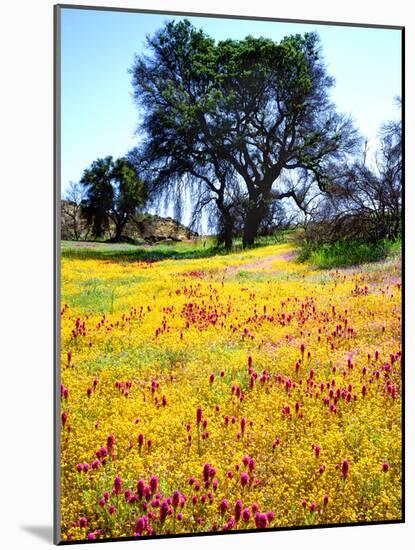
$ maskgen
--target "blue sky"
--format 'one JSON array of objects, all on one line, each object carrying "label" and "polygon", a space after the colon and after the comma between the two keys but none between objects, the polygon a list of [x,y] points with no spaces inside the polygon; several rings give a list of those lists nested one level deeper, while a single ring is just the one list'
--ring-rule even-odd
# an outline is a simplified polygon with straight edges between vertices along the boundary
[{"label": "blue sky", "polygon": [[[168,19],[183,19],[179,17],[135,13],[70,9],[63,8],[61,22],[62,72],[61,79],[62,101],[62,192],[67,188],[69,181],[78,181],[84,169],[96,158],[111,155],[115,157],[123,155],[137,143],[136,128],[139,115],[132,99],[131,76],[128,72],[136,54],[144,53],[146,35],[154,32]],[[320,36],[329,74],[335,77],[336,83],[332,91],[332,97],[339,110],[352,115],[361,132],[374,144],[379,126],[385,120],[397,118],[399,114],[394,103],[394,97],[401,94],[401,32],[396,30],[317,25],[196,17],[187,17],[196,27],[200,27],[217,40],[228,38],[243,38],[248,35],[269,37],[278,40],[289,34],[317,31]]]}]

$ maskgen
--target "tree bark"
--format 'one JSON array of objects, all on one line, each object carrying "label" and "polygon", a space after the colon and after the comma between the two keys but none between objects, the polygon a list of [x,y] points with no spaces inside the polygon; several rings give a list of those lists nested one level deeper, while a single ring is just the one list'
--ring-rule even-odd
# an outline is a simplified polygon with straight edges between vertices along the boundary
[{"label": "tree bark", "polygon": [[262,203],[258,205],[253,205],[248,209],[245,221],[243,232],[243,249],[253,245],[258,232],[259,227],[261,222],[263,218],[266,213],[266,205]]},{"label": "tree bark", "polygon": [[220,209],[221,217],[221,225],[218,237],[218,244],[224,244],[226,250],[231,250],[233,242],[234,224],[234,220],[232,215],[227,208]]},{"label": "tree bark", "polygon": [[243,238],[243,249],[253,245],[259,229],[261,222],[266,215],[268,210],[268,204],[271,197],[275,200],[279,200],[291,196],[291,192],[286,192],[272,195],[272,183],[278,176],[282,169],[278,167],[278,172],[274,172],[271,176],[266,176],[259,187],[254,185],[247,179],[245,179],[247,185],[249,197],[249,204],[246,212],[246,216],[244,221]]},{"label": "tree bark", "polygon": [[226,250],[230,250],[232,249],[233,239],[233,220],[231,216],[227,216],[225,220],[224,219],[223,234],[223,239]]},{"label": "tree bark", "polygon": [[126,220],[122,219],[121,221],[116,221],[115,224],[115,234],[114,239],[115,241],[119,241],[121,239],[122,233],[126,224]]}]

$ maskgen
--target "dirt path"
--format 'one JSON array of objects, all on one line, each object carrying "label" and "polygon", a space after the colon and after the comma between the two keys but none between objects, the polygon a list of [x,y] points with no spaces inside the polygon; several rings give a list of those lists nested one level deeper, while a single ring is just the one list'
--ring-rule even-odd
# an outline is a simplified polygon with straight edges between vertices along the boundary
[{"label": "dirt path", "polygon": [[[295,256],[295,252],[291,251],[274,255],[268,256],[257,261],[238,265],[229,267],[224,270],[225,274],[229,276],[244,270],[250,269],[256,269],[257,271],[264,270],[277,260],[291,261]],[[276,273],[278,270],[272,270],[268,273]]]}]

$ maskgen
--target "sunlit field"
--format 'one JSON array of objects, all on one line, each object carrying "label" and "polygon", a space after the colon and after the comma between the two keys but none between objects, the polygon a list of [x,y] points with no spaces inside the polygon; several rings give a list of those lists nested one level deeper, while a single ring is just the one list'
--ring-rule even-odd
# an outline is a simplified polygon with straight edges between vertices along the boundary
[{"label": "sunlit field", "polygon": [[133,247],[90,250],[65,247],[61,265],[61,472],[62,540],[71,540],[214,532],[391,520],[401,519],[401,297],[400,258],[344,269],[322,271],[295,260],[296,251],[291,244],[277,244],[225,255],[211,255],[208,242],[192,255],[192,244],[183,244],[176,255],[143,253],[138,260]]}]

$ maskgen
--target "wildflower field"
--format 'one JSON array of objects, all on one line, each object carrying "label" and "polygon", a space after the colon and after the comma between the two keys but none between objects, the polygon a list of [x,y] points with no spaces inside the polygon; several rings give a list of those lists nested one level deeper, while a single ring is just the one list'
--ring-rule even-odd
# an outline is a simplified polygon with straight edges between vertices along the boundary
[{"label": "wildflower field", "polygon": [[295,251],[291,244],[278,244],[225,255],[190,258],[183,254],[157,261],[134,259],[134,254],[71,254],[64,248],[61,267],[61,540],[93,539],[208,532],[392,520],[401,519],[401,406],[401,290],[399,257],[352,268],[325,271],[295,262]]}]

